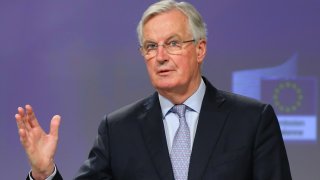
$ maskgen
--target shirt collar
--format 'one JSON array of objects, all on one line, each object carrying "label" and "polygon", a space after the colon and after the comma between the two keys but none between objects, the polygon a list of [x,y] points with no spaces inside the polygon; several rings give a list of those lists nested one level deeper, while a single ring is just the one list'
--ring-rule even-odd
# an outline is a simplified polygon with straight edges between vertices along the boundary
[{"label": "shirt collar", "polygon": [[[193,110],[198,113],[200,113],[200,111],[202,103],[206,88],[206,86],[202,78],[201,81],[201,82],[196,92],[189,97],[183,104],[187,106]],[[171,101],[166,98],[158,93],[159,99],[160,104],[163,117],[165,117],[165,116],[168,112],[174,105]]]}]

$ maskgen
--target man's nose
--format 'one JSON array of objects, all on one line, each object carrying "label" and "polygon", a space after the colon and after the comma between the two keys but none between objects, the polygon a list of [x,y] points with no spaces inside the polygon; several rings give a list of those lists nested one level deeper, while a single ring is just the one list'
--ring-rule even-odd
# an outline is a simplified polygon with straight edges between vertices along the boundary
[{"label": "man's nose", "polygon": [[162,61],[160,62],[168,60],[168,53],[164,45],[158,45],[156,57],[157,61]]}]

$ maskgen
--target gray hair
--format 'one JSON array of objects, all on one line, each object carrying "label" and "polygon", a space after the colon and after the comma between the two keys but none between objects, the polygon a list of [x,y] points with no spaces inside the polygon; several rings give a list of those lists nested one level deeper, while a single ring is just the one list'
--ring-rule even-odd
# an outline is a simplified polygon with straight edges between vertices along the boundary
[{"label": "gray hair", "polygon": [[140,45],[142,45],[143,39],[143,27],[148,20],[157,15],[167,12],[171,10],[176,9],[180,11],[185,15],[187,16],[189,24],[189,30],[190,30],[192,34],[194,39],[197,41],[201,39],[207,39],[207,34],[206,25],[202,18],[200,14],[190,3],[184,2],[177,2],[173,0],[162,0],[162,1],[152,4],[143,14],[139,23],[137,27],[137,32],[138,38]]}]

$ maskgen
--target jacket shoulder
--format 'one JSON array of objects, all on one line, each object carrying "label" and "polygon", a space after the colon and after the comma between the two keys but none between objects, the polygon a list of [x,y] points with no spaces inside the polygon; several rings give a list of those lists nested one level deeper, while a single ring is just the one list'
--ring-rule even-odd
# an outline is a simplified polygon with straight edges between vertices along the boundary
[{"label": "jacket shoulder", "polygon": [[259,100],[249,97],[234,93],[220,90],[217,91],[226,99],[226,102],[232,104],[233,106],[240,107],[259,107],[264,106],[267,104]]},{"label": "jacket shoulder", "polygon": [[137,117],[141,114],[143,114],[154,104],[158,101],[158,98],[157,93],[155,93],[143,99],[140,99],[132,103],[122,107],[114,111],[107,115],[106,116],[106,120],[107,118],[109,123],[119,121],[124,121],[132,119]]}]

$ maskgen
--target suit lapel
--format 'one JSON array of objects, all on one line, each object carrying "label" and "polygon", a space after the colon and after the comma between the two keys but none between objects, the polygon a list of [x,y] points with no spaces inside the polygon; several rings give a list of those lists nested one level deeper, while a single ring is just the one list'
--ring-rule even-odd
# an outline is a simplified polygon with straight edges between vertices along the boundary
[{"label": "suit lapel", "polygon": [[227,111],[221,111],[219,107],[226,100],[221,96],[219,95],[217,90],[207,81],[205,80],[207,86],[205,95],[203,101],[199,118],[196,134],[194,142],[190,161],[189,170],[189,180],[200,180],[205,171],[208,162],[223,129],[228,113]]},{"label": "suit lapel", "polygon": [[140,118],[140,123],[143,135],[145,142],[147,148],[153,163],[161,179],[168,180],[173,180],[173,173],[170,159],[167,145],[163,122],[162,121],[162,114],[160,105],[157,93],[155,93],[145,105],[146,109],[145,113],[145,117]]}]

